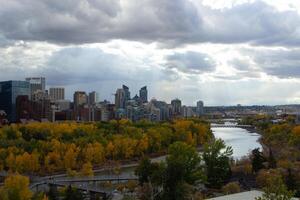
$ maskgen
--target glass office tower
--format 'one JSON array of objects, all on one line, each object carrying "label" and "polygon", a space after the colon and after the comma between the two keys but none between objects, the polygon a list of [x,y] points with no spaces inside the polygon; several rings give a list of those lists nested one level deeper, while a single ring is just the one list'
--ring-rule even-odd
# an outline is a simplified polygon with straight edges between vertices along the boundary
[{"label": "glass office tower", "polygon": [[11,122],[16,122],[16,98],[20,95],[25,95],[30,96],[30,86],[29,82],[25,81],[3,81],[5,82],[0,82],[0,110],[4,110],[6,112],[8,120]]}]

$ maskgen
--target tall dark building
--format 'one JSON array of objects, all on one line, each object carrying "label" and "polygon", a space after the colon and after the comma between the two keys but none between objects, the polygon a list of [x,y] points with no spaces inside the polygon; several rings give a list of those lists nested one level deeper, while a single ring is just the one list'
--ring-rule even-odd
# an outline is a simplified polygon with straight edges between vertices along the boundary
[{"label": "tall dark building", "polygon": [[181,114],[181,100],[177,99],[175,99],[171,101],[172,108],[172,112],[174,116],[182,115]]},{"label": "tall dark building", "polygon": [[17,118],[16,113],[16,101],[17,97],[21,95],[25,95],[30,96],[30,86],[29,82],[25,81],[3,81],[5,82],[0,82],[0,110],[4,110],[6,112],[8,120],[11,122],[16,122]]},{"label": "tall dark building", "polygon": [[197,113],[197,116],[202,116],[204,113],[204,105],[203,101],[199,101],[198,100],[196,109]]},{"label": "tall dark building", "polygon": [[148,94],[147,87],[145,86],[141,88],[139,92],[140,98],[140,99],[142,102],[143,103],[147,103],[148,101]]},{"label": "tall dark building", "polygon": [[130,100],[130,94],[129,87],[128,87],[125,85],[122,86],[122,87],[124,91],[125,95],[125,104],[126,102],[126,101]]},{"label": "tall dark building", "polygon": [[116,109],[120,109],[120,108],[124,109],[125,107],[125,101],[126,103],[125,97],[125,93],[124,89],[119,89],[121,88],[117,89],[115,96],[115,103]]}]

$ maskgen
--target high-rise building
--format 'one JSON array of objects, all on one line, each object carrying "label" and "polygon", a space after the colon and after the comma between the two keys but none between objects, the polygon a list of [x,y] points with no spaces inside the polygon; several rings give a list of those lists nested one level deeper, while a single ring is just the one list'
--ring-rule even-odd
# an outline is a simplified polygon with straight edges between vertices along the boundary
[{"label": "high-rise building", "polygon": [[93,91],[94,92],[90,92],[89,95],[88,99],[89,99],[88,103],[91,105],[98,103],[99,99],[99,96],[97,92]]},{"label": "high-rise building", "polygon": [[115,103],[116,109],[125,108],[126,99],[125,94],[125,90],[123,89],[119,89],[121,88],[117,89],[115,96]]},{"label": "high-rise building", "polygon": [[30,94],[30,87],[29,82],[25,81],[3,81],[5,82],[0,82],[0,110],[4,110],[7,115],[8,120],[14,123],[17,119],[16,112],[16,101],[17,97],[21,95],[25,95],[29,96]]},{"label": "high-rise building", "polygon": [[76,109],[81,106],[87,103],[88,99],[87,94],[83,91],[76,91],[74,94],[74,109]]},{"label": "high-rise building", "polygon": [[45,77],[29,77],[25,79],[27,80],[25,81],[29,82],[30,86],[30,98],[32,97],[35,92],[40,91],[45,92],[46,82],[45,84],[46,80],[45,82]]},{"label": "high-rise building", "polygon": [[142,103],[147,103],[148,101],[148,94],[147,87],[146,86],[142,87],[139,91],[140,99]]},{"label": "high-rise building", "polygon": [[204,105],[203,101],[198,101],[197,104],[196,113],[197,111],[197,116],[202,116],[204,113]]},{"label": "high-rise building", "polygon": [[188,118],[193,116],[193,108],[189,106],[182,106],[182,115],[184,118]]},{"label": "high-rise building", "polygon": [[172,111],[173,115],[176,116],[181,115],[181,99],[180,101],[177,97],[177,99],[175,99],[171,101]]},{"label": "high-rise building", "polygon": [[125,104],[126,102],[127,101],[131,99],[130,94],[129,87],[128,87],[125,85],[122,86],[122,87],[124,91],[125,97]]},{"label": "high-rise building", "polygon": [[55,101],[58,100],[64,100],[65,98],[65,89],[61,87],[56,87],[58,88],[51,88],[49,89],[49,93],[50,99]]}]

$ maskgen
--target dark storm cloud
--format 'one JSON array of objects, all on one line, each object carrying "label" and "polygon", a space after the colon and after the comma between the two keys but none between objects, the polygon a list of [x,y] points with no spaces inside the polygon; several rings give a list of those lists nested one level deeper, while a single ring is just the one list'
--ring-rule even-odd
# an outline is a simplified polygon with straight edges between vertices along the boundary
[{"label": "dark storm cloud", "polygon": [[216,63],[215,62],[209,55],[202,53],[198,52],[188,51],[189,52],[181,53],[175,53],[171,55],[166,56],[166,66],[172,69],[173,68],[177,69],[183,72],[190,73],[198,73],[209,72],[214,71],[216,67]]},{"label": "dark storm cloud", "polygon": [[146,42],[151,42],[155,41],[173,47],[179,45],[204,42],[221,43],[241,43],[248,42],[257,45],[299,45],[300,41],[299,24],[300,26],[299,14],[295,11],[280,12],[273,7],[260,1],[246,3],[220,10],[198,5],[186,0],[162,0],[158,1],[148,0],[133,0],[129,1],[113,0],[50,0],[42,0],[38,1],[32,0],[0,0],[0,32],[9,39],[18,40],[34,40],[58,43],[74,43],[78,44],[85,43],[104,42],[113,39],[121,39]]}]

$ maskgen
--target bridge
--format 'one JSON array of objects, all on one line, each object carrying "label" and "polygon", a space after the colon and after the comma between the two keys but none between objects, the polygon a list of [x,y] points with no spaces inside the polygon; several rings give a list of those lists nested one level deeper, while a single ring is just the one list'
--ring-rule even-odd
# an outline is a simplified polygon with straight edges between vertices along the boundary
[{"label": "bridge", "polygon": [[253,126],[249,125],[244,125],[230,124],[211,124],[211,128],[245,128],[245,129],[249,128],[253,128]]},{"label": "bridge", "polygon": [[39,191],[39,187],[42,186],[47,185],[47,186],[56,188],[61,187],[66,187],[71,186],[88,194],[91,196],[91,199],[97,195],[101,196],[103,200],[104,199],[109,199],[112,195],[113,190],[97,186],[97,183],[102,182],[122,182],[132,180],[138,180],[138,177],[134,176],[120,176],[118,177],[97,177],[75,178],[53,179],[50,178],[30,185],[30,189],[33,190]]}]

